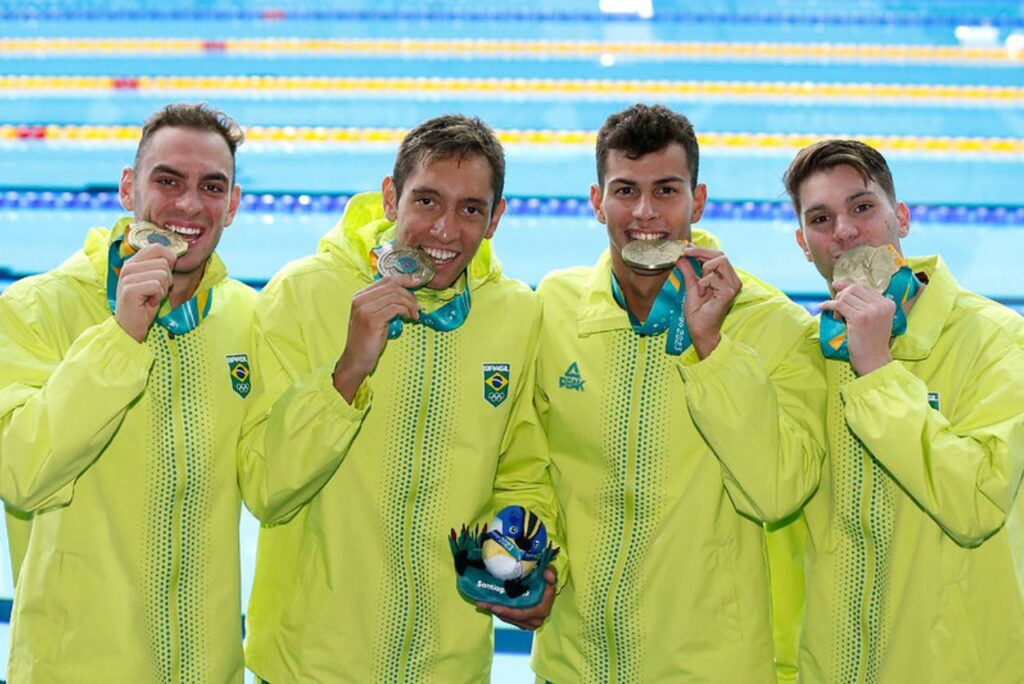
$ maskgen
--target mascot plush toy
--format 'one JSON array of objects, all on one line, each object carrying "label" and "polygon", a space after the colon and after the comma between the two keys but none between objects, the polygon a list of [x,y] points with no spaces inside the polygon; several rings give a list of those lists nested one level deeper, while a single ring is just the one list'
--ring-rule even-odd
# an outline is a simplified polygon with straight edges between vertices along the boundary
[{"label": "mascot plush toy", "polygon": [[544,588],[543,570],[559,550],[548,543],[546,528],[538,516],[521,506],[508,506],[497,513],[491,523],[471,530],[464,525],[459,533],[451,529],[449,541],[455,563],[458,590],[466,599],[520,608],[531,608],[541,601]]}]

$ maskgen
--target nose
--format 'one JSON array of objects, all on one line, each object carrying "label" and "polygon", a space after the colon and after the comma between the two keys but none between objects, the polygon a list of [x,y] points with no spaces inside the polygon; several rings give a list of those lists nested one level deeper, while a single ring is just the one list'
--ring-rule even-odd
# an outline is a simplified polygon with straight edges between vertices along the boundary
[{"label": "nose", "polygon": [[438,216],[431,229],[431,235],[443,242],[451,242],[455,237],[455,228],[456,222],[454,216],[447,212]]},{"label": "nose", "polygon": [[651,220],[657,216],[657,212],[651,197],[646,193],[641,193],[633,208],[633,217],[639,220]]},{"label": "nose", "polygon": [[836,224],[834,232],[834,236],[838,240],[844,241],[849,240],[857,236],[858,230],[856,223],[852,217],[842,212],[836,218]]},{"label": "nose", "polygon": [[202,204],[199,195],[198,189],[186,189],[178,195],[175,203],[178,210],[190,215],[197,213],[201,210]]}]

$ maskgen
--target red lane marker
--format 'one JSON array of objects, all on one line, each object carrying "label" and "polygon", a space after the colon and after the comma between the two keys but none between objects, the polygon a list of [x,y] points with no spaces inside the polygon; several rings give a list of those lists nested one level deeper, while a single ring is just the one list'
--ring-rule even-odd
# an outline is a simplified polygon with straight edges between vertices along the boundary
[{"label": "red lane marker", "polygon": [[266,20],[278,21],[286,19],[286,13],[284,10],[274,9],[268,9],[263,11],[262,16],[263,19]]},{"label": "red lane marker", "polygon": [[119,77],[113,79],[113,88],[117,90],[137,90],[139,86],[139,79],[132,77]]},{"label": "red lane marker", "polygon": [[223,52],[227,50],[227,42],[222,40],[204,40],[202,44],[203,50],[209,52]]}]

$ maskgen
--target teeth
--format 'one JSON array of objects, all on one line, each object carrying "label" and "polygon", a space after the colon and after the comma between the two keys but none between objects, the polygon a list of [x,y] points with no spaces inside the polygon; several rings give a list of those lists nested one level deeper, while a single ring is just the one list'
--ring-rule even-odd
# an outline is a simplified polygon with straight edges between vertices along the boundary
[{"label": "teeth", "polygon": [[196,228],[167,224],[165,228],[175,233],[184,237],[194,237],[199,235],[203,231],[199,228]]},{"label": "teeth", "polygon": [[651,233],[645,232],[629,231],[626,236],[631,240],[651,241],[653,240],[664,239],[667,235],[664,233]]},{"label": "teeth", "polygon": [[457,252],[430,247],[423,247],[424,251],[436,261],[441,262],[446,262],[452,260],[457,256]]}]

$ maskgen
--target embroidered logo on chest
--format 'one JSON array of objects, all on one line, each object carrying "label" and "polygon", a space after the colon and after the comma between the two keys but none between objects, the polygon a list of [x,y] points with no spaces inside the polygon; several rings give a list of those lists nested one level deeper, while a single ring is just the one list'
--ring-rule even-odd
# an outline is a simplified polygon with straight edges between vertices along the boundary
[{"label": "embroidered logo on chest", "polygon": [[247,354],[232,354],[226,356],[232,388],[243,399],[247,397],[251,390],[251,373]]},{"label": "embroidered logo on chest", "polygon": [[483,363],[483,392],[485,400],[493,406],[496,407],[503,403],[507,397],[510,385],[510,365],[506,363]]}]

